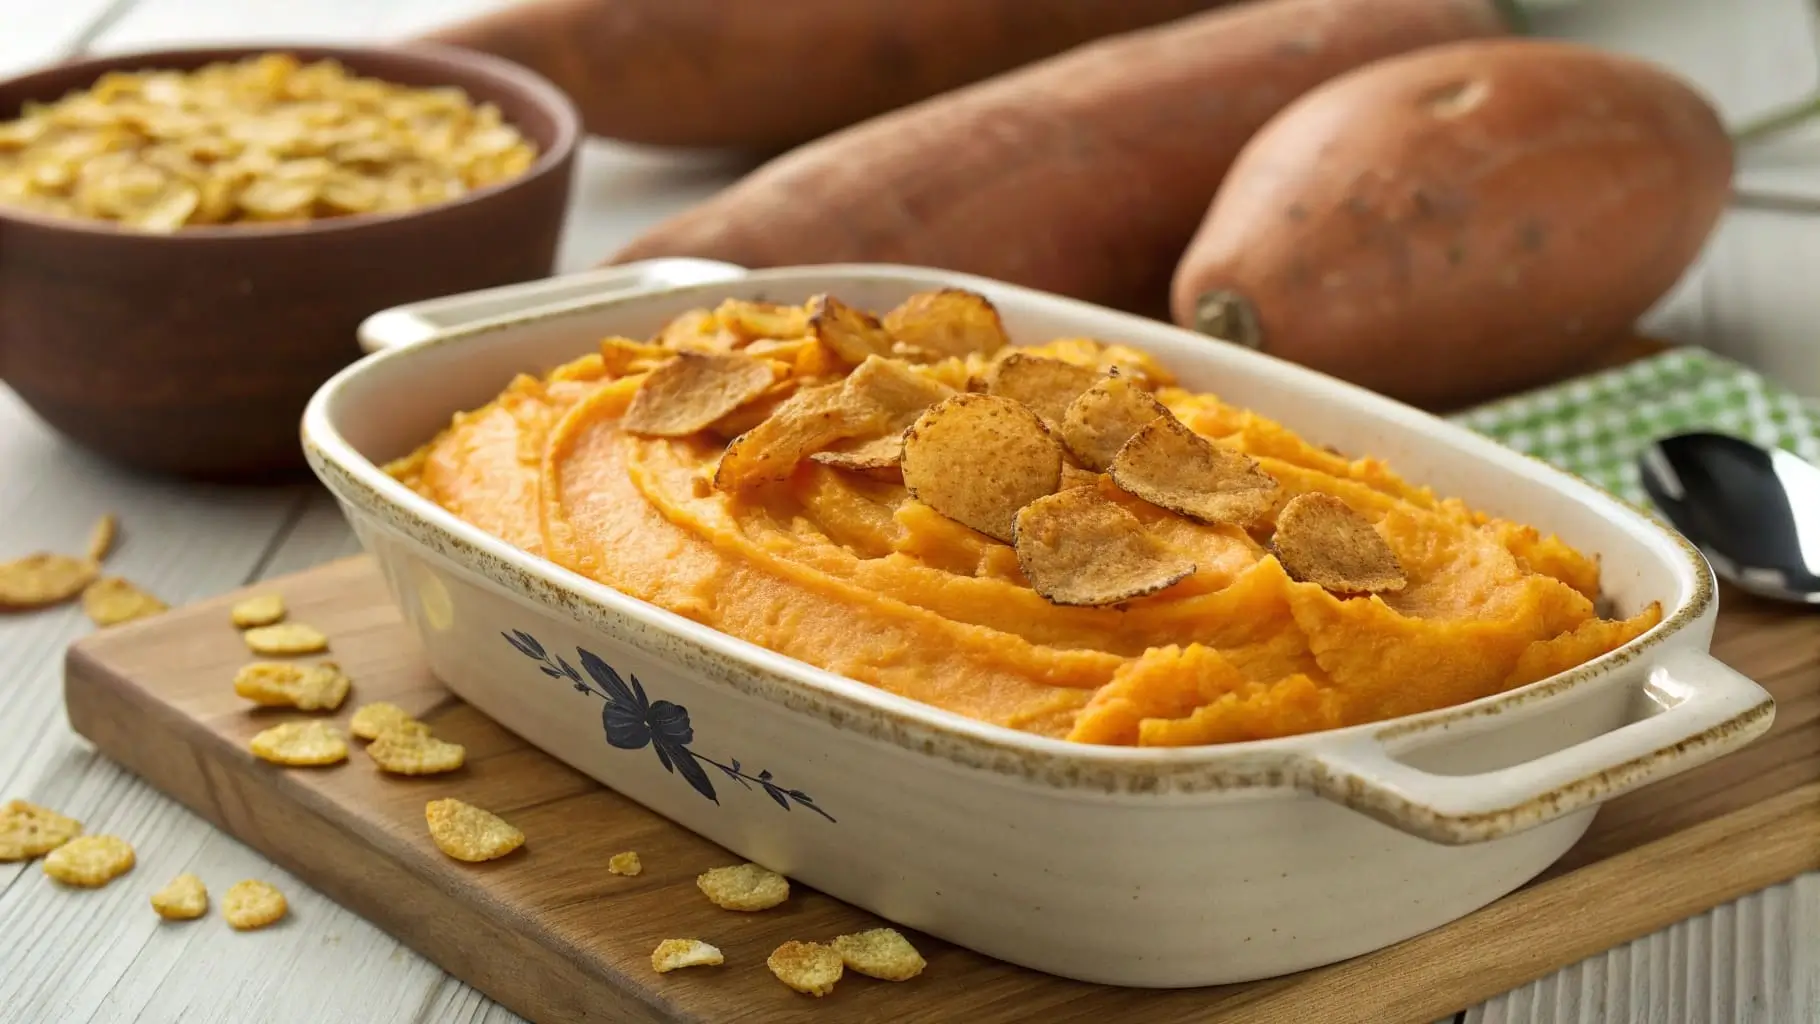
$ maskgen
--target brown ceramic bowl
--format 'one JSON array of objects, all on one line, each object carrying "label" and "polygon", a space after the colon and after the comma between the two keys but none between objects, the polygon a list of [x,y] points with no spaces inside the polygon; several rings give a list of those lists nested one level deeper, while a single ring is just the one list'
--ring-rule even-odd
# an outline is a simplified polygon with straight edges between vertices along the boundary
[{"label": "brown ceramic bowl", "polygon": [[302,468],[297,426],[306,401],[324,380],[360,355],[355,330],[365,316],[400,303],[544,277],[553,271],[581,128],[572,103],[548,81],[515,64],[461,50],[414,44],[394,47],[274,46],[164,50],[73,62],[0,82],[0,121],[17,117],[25,100],[53,100],[111,70],[183,69],[280,49],[304,60],[334,58],[356,73],[407,85],[462,87],[476,101],[490,101],[539,148],[540,158],[526,175],[446,203],[404,213],[346,217],[295,225],[204,226],[165,235],[140,233],[105,222],[57,218],[0,206],[0,376],[37,414],[68,438],[106,458],[143,469],[210,479],[264,477]]}]

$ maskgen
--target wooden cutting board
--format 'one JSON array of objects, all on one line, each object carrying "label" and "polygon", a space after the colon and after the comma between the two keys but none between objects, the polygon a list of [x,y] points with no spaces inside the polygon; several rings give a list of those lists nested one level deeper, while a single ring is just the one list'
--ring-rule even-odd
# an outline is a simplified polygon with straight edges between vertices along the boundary
[{"label": "wooden cutting board", "polygon": [[[295,619],[326,630],[355,690],[334,718],[343,724],[359,703],[382,699],[401,704],[468,749],[468,766],[452,775],[412,779],[382,776],[358,750],[347,763],[327,769],[283,769],[254,760],[244,749],[253,733],[297,712],[252,711],[231,691],[232,672],[250,658],[226,613],[232,595],[89,636],[71,647],[66,670],[67,711],[76,730],[156,786],[495,999],[534,1021],[725,1021],[1067,1022],[1429,1022],[1671,923],[1820,865],[1820,617],[1725,592],[1715,653],[1773,690],[1780,706],[1773,733],[1738,754],[1608,804],[1582,842],[1540,880],[1463,920],[1375,954],[1283,979],[1217,988],[1160,992],[1101,987],[1047,977],[913,934],[930,965],[920,978],[896,985],[850,974],[822,1001],[794,994],[763,966],[769,951],[788,939],[823,939],[878,923],[866,913],[801,887],[786,905],[757,915],[712,908],[693,886],[697,873],[735,858],[530,747],[446,692],[429,674],[374,565],[362,556],[257,587],[284,593]],[[498,862],[472,866],[446,859],[427,839],[424,802],[457,796],[501,813],[528,835],[526,848]],[[665,937],[699,937],[724,949],[725,966],[656,975],[649,966],[650,950]],[[620,850],[637,850],[646,869],[634,879],[609,875],[604,862]]]}]

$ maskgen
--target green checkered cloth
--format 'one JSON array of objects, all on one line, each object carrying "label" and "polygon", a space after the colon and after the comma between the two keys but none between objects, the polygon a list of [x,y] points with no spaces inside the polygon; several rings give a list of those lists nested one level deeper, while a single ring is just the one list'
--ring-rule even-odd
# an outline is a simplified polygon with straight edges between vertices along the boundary
[{"label": "green checkered cloth", "polygon": [[1452,417],[1455,422],[1560,467],[1639,506],[1649,507],[1636,468],[1636,457],[1655,439],[1683,432],[1708,431],[1737,435],[1766,447],[1780,447],[1820,464],[1820,402],[1783,391],[1749,368],[1700,348],[1675,349],[1631,364],[1477,407]]}]

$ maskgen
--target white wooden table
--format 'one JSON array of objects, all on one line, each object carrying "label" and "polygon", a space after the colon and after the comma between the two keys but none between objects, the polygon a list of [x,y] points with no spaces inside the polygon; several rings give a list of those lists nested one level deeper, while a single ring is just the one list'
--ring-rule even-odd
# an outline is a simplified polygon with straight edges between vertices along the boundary
[{"label": "white wooden table", "polygon": [[[0,865],[0,1021],[373,1022],[516,1021],[508,1012],[102,758],[68,729],[60,702],[61,658],[65,645],[91,628],[76,608],[0,619],[0,799],[23,796],[134,840],[141,860],[129,883],[75,896],[46,884],[36,865]],[[109,566],[177,605],[354,552],[358,547],[332,504],[314,487],[224,490],[137,478],[95,461],[59,440],[0,385],[0,558],[36,549],[79,551],[92,519],[110,510],[124,517],[124,542]],[[1596,1022],[1813,1024],[1820,1021],[1820,873],[1767,890],[1560,972],[1461,1015],[1468,1024]],[[1763,368],[1797,390],[1820,396],[1820,301],[1811,282],[1820,251],[1820,184],[1820,129],[1748,154],[1739,182],[1744,193],[1699,267],[1650,319],[1657,332],[1710,345]],[[387,39],[493,4],[495,0],[0,0],[0,76],[69,55],[205,41]],[[1545,28],[1668,61],[1707,88],[1734,119],[1795,99],[1816,85],[1815,32],[1806,0],[1588,0],[1589,7],[1550,14]],[[721,186],[739,169],[714,157],[677,157],[591,143],[583,159],[563,256],[564,269],[585,267],[643,226]],[[150,887],[182,871],[197,871],[218,891],[231,879],[262,876],[285,889],[293,905],[290,921],[262,933],[234,934],[214,919],[198,925],[161,928],[145,901]]]}]

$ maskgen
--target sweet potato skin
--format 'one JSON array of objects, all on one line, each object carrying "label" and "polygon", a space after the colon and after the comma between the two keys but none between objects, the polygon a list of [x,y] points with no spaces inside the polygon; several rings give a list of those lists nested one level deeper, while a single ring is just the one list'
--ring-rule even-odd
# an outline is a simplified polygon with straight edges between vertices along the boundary
[{"label": "sweet potato skin", "polygon": [[717,258],[754,267],[841,261],[901,262],[975,273],[1153,315],[1166,315],[1169,274],[1225,171],[1247,138],[1299,94],[1344,70],[1417,47],[1504,31],[1491,0],[1264,0],[1105,40],[868,121],[780,156],[718,196],[655,227],[617,254],[615,260],[684,255]]},{"label": "sweet potato skin", "polygon": [[1445,409],[1557,379],[1592,359],[1674,285],[1698,254],[1726,205],[1733,151],[1718,115],[1697,91],[1664,70],[1634,59],[1565,42],[1510,39],[1459,43],[1397,58],[1334,80],[1293,104],[1250,142],[1217,194],[1173,281],[1172,310],[1176,322],[1238,340],[1413,403]]},{"label": "sweet potato skin", "polygon": [[1167,22],[1235,0],[668,0],[527,0],[509,8],[439,28],[423,38],[506,57],[542,73],[572,97],[591,133],[628,142],[668,146],[747,148],[773,153],[872,116],[1060,52],[1096,38]]}]

